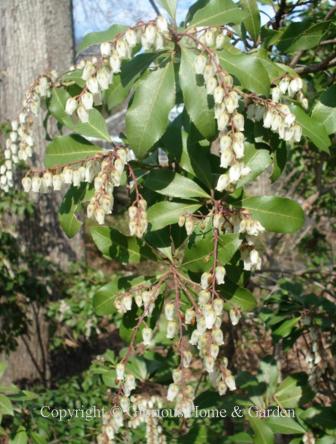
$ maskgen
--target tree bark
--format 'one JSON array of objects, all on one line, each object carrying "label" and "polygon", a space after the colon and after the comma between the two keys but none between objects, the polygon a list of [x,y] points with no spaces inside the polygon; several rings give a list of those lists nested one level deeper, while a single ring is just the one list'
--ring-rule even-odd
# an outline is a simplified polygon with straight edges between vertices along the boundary
[{"label": "tree bark", "polygon": [[[0,5],[0,122],[15,119],[20,111],[25,93],[37,76],[54,69],[59,72],[65,71],[73,62],[72,0],[1,0]],[[32,221],[16,225],[23,247],[29,252],[37,252],[63,267],[71,260],[75,260],[83,257],[83,243],[81,234],[69,242],[58,225],[57,212],[61,196],[47,195],[35,196],[36,212]],[[23,379],[41,379],[41,371],[45,380],[47,379],[47,346],[48,336],[43,314],[39,308],[30,306],[28,311],[31,322],[29,337],[21,338],[17,350],[7,358],[9,365],[6,375],[8,380],[13,381]],[[37,124],[35,137],[36,145],[34,149],[36,154],[35,163],[41,164],[44,154],[46,144],[42,116]]]}]

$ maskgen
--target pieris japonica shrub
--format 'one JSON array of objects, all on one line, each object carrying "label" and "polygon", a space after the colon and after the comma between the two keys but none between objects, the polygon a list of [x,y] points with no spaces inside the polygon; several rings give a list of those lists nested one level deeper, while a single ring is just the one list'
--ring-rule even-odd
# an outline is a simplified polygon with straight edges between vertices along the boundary
[{"label": "pieris japonica shrub", "polygon": [[[281,173],[280,148],[290,150],[308,138],[321,150],[328,150],[329,140],[322,127],[312,131],[313,119],[305,112],[309,107],[305,83],[294,69],[275,61],[262,50],[243,51],[235,45],[238,26],[243,23],[252,41],[257,42],[259,37],[251,23],[257,11],[254,4],[253,15],[246,1],[240,5],[227,0],[197,1],[190,9],[183,28],[175,26],[173,1],[165,1],[169,15],[128,27],[115,25],[105,32],[88,35],[82,42],[81,51],[94,44],[100,45],[100,56],[82,59],[66,73],[50,73],[40,76],[28,91],[19,118],[14,121],[5,148],[0,183],[5,192],[13,186],[15,163],[29,160],[34,152],[33,124],[35,115],[46,114],[47,121],[56,120],[63,131],[47,145],[44,168],[31,167],[22,180],[23,190],[34,193],[66,192],[60,210],[60,223],[69,238],[77,234],[85,217],[90,220],[90,232],[95,243],[104,256],[130,265],[152,260],[151,273],[113,279],[94,296],[97,314],[116,314],[119,333],[126,345],[119,358],[110,362],[108,385],[113,392],[113,404],[121,409],[104,417],[98,443],[116,442],[126,431],[145,425],[147,443],[167,443],[160,419],[147,412],[169,406],[186,419],[193,416],[196,396],[210,388],[224,399],[239,390],[229,345],[241,319],[256,307],[256,298],[247,287],[250,275],[262,269],[264,244],[268,232],[293,233],[304,225],[304,213],[299,204],[282,196],[257,195],[255,184],[262,173],[271,175],[274,181]],[[270,396],[262,400],[263,406],[295,407],[301,394],[295,380],[285,380],[279,385],[275,377]],[[121,104],[126,105],[125,131],[118,140],[110,136],[105,119]],[[272,436],[278,430],[257,417],[246,417],[256,435],[255,442],[262,442],[259,436]],[[115,196],[119,189],[126,190],[128,198],[114,211]],[[157,377],[154,361],[169,370],[169,377]],[[304,429],[293,420],[292,433],[304,433]],[[261,397],[249,397],[244,406],[252,406]],[[260,380],[269,383],[266,364]]]}]

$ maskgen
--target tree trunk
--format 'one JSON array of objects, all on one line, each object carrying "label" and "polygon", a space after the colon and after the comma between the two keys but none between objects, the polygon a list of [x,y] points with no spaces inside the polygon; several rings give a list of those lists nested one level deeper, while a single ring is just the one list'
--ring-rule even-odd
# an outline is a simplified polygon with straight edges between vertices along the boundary
[{"label": "tree trunk", "polygon": [[[25,93],[37,76],[55,68],[58,72],[64,71],[73,63],[72,5],[70,0],[0,0],[0,122],[15,119],[20,111]],[[17,230],[23,246],[28,252],[38,252],[64,268],[64,264],[83,257],[83,246],[81,234],[74,240],[69,241],[60,229],[56,215],[61,198],[50,194],[35,196],[36,212],[33,223],[17,224]],[[17,350],[8,357],[9,365],[6,375],[8,380],[32,379],[41,378],[41,371],[44,375],[43,379],[47,379],[47,328],[41,308],[30,306],[29,311],[31,322],[29,338],[21,338]],[[41,118],[37,125],[35,140],[36,163],[41,163],[45,149],[45,136]]]}]

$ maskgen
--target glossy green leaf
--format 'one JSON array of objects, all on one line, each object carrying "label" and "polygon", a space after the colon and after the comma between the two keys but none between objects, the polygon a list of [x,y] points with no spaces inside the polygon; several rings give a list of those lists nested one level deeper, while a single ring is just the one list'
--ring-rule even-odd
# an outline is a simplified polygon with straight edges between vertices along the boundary
[{"label": "glossy green leaf", "polygon": [[322,124],[328,134],[336,133],[336,85],[334,85],[323,92],[318,101],[314,107],[312,113],[312,118],[320,124]]},{"label": "glossy green leaf", "polygon": [[191,214],[198,210],[201,206],[200,204],[184,203],[170,202],[166,201],[162,201],[155,204],[148,209],[147,215],[150,226],[151,231],[155,231],[165,227],[165,226],[177,223],[180,216],[182,215]]},{"label": "glossy green leaf", "polygon": [[272,430],[266,423],[262,418],[252,417],[253,416],[248,416],[247,418],[255,434],[254,439],[254,444],[274,444],[274,435]]},{"label": "glossy green leaf", "polygon": [[93,300],[93,304],[95,311],[97,315],[109,315],[114,314],[116,310],[114,302],[116,296],[119,291],[118,284],[118,279],[116,278],[109,283],[99,289],[95,294]]},{"label": "glossy green leaf", "polygon": [[274,433],[285,434],[301,434],[305,433],[305,431],[301,425],[296,422],[293,418],[289,417],[271,417],[267,419],[267,425],[272,429]]},{"label": "glossy green leaf", "polygon": [[181,61],[179,73],[180,83],[186,109],[191,120],[202,135],[206,138],[211,139],[216,134],[216,127],[213,110],[206,92],[204,85],[200,83],[196,76],[194,68],[195,53],[191,50],[181,46]]},{"label": "glossy green leaf", "polygon": [[297,381],[292,377],[288,376],[280,383],[274,396],[275,401],[283,408],[293,408],[297,406],[300,399],[302,395],[302,389],[297,385]]},{"label": "glossy green leaf", "polygon": [[300,316],[292,319],[288,319],[283,322],[280,326],[276,328],[273,332],[274,335],[280,337],[286,337],[290,335],[293,329],[298,323],[300,321],[301,317]]},{"label": "glossy green leaf", "polygon": [[84,136],[89,137],[97,138],[103,140],[110,141],[111,139],[108,130],[106,122],[104,118],[100,112],[96,109],[89,110],[89,121],[85,123],[79,123],[74,126],[74,130],[78,133]]},{"label": "glossy green leaf", "polygon": [[1,394],[0,395],[0,414],[3,415],[9,415],[13,416],[14,414],[13,406],[11,401],[8,397]]},{"label": "glossy green leaf", "polygon": [[317,148],[321,151],[329,153],[329,147],[331,143],[326,130],[323,125],[315,117],[311,117],[307,114],[298,106],[293,106],[292,110],[296,118],[297,122],[302,128],[303,135],[310,139]]},{"label": "glossy green leaf", "polygon": [[176,12],[177,0],[158,0],[158,2],[169,14],[174,20],[176,16]]},{"label": "glossy green leaf", "polygon": [[160,68],[154,71],[148,72],[140,82],[135,93],[133,101],[127,112],[126,119],[126,131],[129,144],[139,159],[143,158],[154,144],[158,141],[163,134],[168,124],[168,115],[175,103],[175,80],[173,63],[169,62],[164,68]]},{"label": "glossy green leaf", "polygon": [[16,433],[16,434],[15,438],[11,442],[11,444],[27,444],[28,442],[28,436],[24,427],[21,426]]},{"label": "glossy green leaf", "polygon": [[115,229],[103,226],[95,226],[91,228],[91,235],[97,247],[103,254],[105,256],[123,263],[138,263],[142,260],[149,260],[154,258],[152,252],[148,247],[143,246],[140,240],[133,237],[125,236]]},{"label": "glossy green leaf", "polygon": [[232,307],[239,307],[242,311],[247,312],[251,311],[255,309],[257,304],[256,300],[254,296],[248,289],[240,287],[235,284],[230,282],[226,282],[221,288],[221,293],[227,301],[226,308],[229,309]]},{"label": "glossy green leaf", "polygon": [[35,432],[31,432],[31,437],[34,443],[37,444],[48,444],[48,443],[45,437],[42,436]]},{"label": "glossy green leaf", "polygon": [[160,194],[173,197],[184,198],[210,198],[209,194],[202,189],[199,185],[192,180],[179,174],[167,169],[161,169],[159,170],[153,170],[146,176],[144,184],[146,187]]},{"label": "glossy green leaf", "polygon": [[124,86],[122,83],[120,75],[115,75],[113,81],[113,82],[105,93],[105,98],[107,105],[108,109],[111,110],[116,107],[122,104],[127,98],[130,93],[131,88],[131,84]]},{"label": "glossy green leaf", "polygon": [[279,50],[284,52],[291,53],[301,50],[305,50],[313,48],[318,45],[324,33],[329,25],[329,22],[323,22],[311,25],[311,22],[299,21],[290,23],[281,37],[277,46]]},{"label": "glossy green leaf", "polygon": [[59,210],[59,220],[63,230],[69,238],[74,237],[79,231],[83,223],[78,219],[77,214],[81,207],[83,203],[89,201],[92,196],[94,192],[93,186],[92,188],[86,183],[82,183],[80,187],[76,187],[72,186],[65,195]]},{"label": "glossy green leaf", "polygon": [[51,168],[57,165],[63,165],[71,162],[84,160],[102,151],[100,147],[91,143],[87,140],[78,135],[72,134],[74,135],[56,137],[52,142],[48,144],[46,151],[45,164],[47,168]]},{"label": "glossy green leaf", "polygon": [[104,31],[100,32],[93,32],[86,35],[81,42],[78,47],[77,53],[83,52],[87,48],[93,45],[96,45],[105,42],[113,40],[117,35],[125,31],[128,28],[124,25],[115,24],[108,29]]},{"label": "glossy green leaf", "polygon": [[250,91],[265,95],[268,95],[270,90],[270,82],[268,74],[262,63],[260,61],[256,56],[242,53],[236,54],[229,52],[227,48],[225,48],[218,52],[220,62],[223,68],[238,79],[242,87]]},{"label": "glossy green leaf", "polygon": [[240,24],[247,14],[242,11],[237,5],[230,0],[199,0],[191,10],[196,12],[190,16],[190,25],[195,27],[204,26],[218,26],[230,23],[233,24]]},{"label": "glossy green leaf", "polygon": [[237,183],[237,187],[243,186],[251,181],[252,181],[268,168],[272,161],[269,151],[265,149],[257,149],[251,144],[245,143],[245,149],[244,164],[250,168],[251,172],[247,175],[241,178]]},{"label": "glossy green leaf", "polygon": [[[210,270],[213,264],[213,241],[212,236],[203,239],[193,244],[186,249],[185,255],[183,261],[183,267],[192,272],[202,272]],[[221,265],[229,263],[233,256],[240,247],[241,241],[238,234],[225,234],[220,237],[218,252],[218,258]]]},{"label": "glossy green leaf", "polygon": [[256,0],[240,0],[243,10],[249,15],[244,19],[243,23],[246,29],[254,41],[257,41],[259,36],[260,30],[260,15],[258,7]]},{"label": "glossy green leaf", "polygon": [[299,204],[292,200],[286,198],[271,196],[262,196],[260,197],[252,197],[243,199],[241,203],[242,207],[250,211],[253,218],[259,221],[267,231],[283,233],[291,233],[296,231],[302,227],[304,223],[304,213]]}]

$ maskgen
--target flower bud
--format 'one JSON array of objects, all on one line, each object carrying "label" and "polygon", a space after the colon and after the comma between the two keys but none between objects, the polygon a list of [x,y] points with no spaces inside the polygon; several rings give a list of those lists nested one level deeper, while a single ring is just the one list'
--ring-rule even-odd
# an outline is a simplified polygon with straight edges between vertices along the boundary
[{"label": "flower bud", "polygon": [[212,95],[214,92],[217,86],[217,79],[214,77],[208,77],[210,78],[206,79],[206,87],[207,93],[208,95]]},{"label": "flower bud", "polygon": [[224,280],[226,272],[225,273],[225,268],[222,266],[217,266],[215,270],[215,275],[217,284],[219,285],[224,284]]},{"label": "flower bud", "polygon": [[70,115],[72,115],[77,108],[78,105],[76,99],[75,99],[72,97],[70,97],[67,101],[66,103],[65,112]]},{"label": "flower bud", "polygon": [[123,363],[118,363],[116,366],[116,378],[119,380],[123,380],[125,375],[125,367]]},{"label": "flower bud", "polygon": [[111,84],[112,77],[111,72],[106,68],[104,67],[100,69],[97,74],[97,81],[101,89],[104,90],[108,89],[110,82]]},{"label": "flower bud", "polygon": [[99,225],[103,225],[105,221],[105,213],[103,209],[101,208],[96,208],[94,214],[94,216],[96,220]]},{"label": "flower bud", "polygon": [[81,96],[81,102],[83,106],[86,110],[88,110],[92,109],[93,105],[93,96],[91,93],[87,92]]},{"label": "flower bud", "polygon": [[185,322],[188,326],[189,325],[193,323],[196,316],[195,312],[192,308],[188,308],[185,313]]},{"label": "flower bud", "polygon": [[286,94],[289,84],[289,80],[288,77],[286,77],[282,79],[279,83],[279,88],[282,94]]},{"label": "flower bud", "polygon": [[281,91],[279,87],[274,87],[276,88],[272,88],[272,100],[276,102],[280,102],[279,101],[281,97]]},{"label": "flower bud", "polygon": [[[93,94],[97,94],[99,91],[99,85],[96,77],[91,77],[86,83],[86,85],[89,91]],[[89,109],[91,108],[86,108]]]},{"label": "flower bud", "polygon": [[144,34],[147,40],[149,45],[153,45],[154,44],[157,31],[155,26],[151,24],[150,24],[146,26],[145,30],[145,34]]},{"label": "flower bud", "polygon": [[147,346],[151,345],[152,338],[153,334],[153,332],[151,328],[144,328],[142,331],[142,336],[144,345]]},{"label": "flower bud", "polygon": [[210,47],[214,46],[215,42],[215,36],[213,31],[209,29],[208,29],[205,34],[204,36],[205,44],[209,47]]},{"label": "flower bud", "polygon": [[182,354],[182,364],[184,368],[188,368],[190,365],[192,361],[192,353],[189,351],[184,351]]},{"label": "flower bud", "polygon": [[82,75],[82,79],[86,81],[90,78],[95,74],[95,68],[91,61],[87,61],[83,69]]},{"label": "flower bud", "polygon": [[219,34],[216,38],[216,49],[220,49],[219,50],[223,48],[225,41],[225,37],[223,33],[221,34]]},{"label": "flower bud", "polygon": [[189,237],[193,232],[194,228],[194,222],[192,216],[188,215],[186,218],[185,225],[186,232]]},{"label": "flower bud", "polygon": [[164,310],[166,319],[169,321],[173,321],[174,320],[174,316],[175,310],[174,304],[170,303],[167,303],[165,306]]},{"label": "flower bud", "polygon": [[232,165],[229,170],[229,179],[231,183],[236,183],[239,179],[241,175],[241,166],[239,163],[235,163],[237,164]]},{"label": "flower bud", "polygon": [[25,192],[29,192],[31,189],[32,185],[32,181],[30,177],[24,177],[22,180],[22,185]]},{"label": "flower bud", "polygon": [[206,356],[204,360],[204,366],[207,372],[209,373],[213,373],[214,370],[215,360],[212,356]]},{"label": "flower bud", "polygon": [[119,73],[121,68],[121,61],[118,55],[116,54],[112,54],[109,60],[111,68],[113,73]]},{"label": "flower bud", "polygon": [[227,150],[222,152],[220,159],[220,166],[223,168],[228,168],[232,163],[234,159],[234,157],[233,153],[231,149],[227,149]]},{"label": "flower bud", "polygon": [[123,59],[128,57],[128,53],[129,49],[128,45],[125,41],[121,40],[117,40],[116,47],[116,52],[120,59]]},{"label": "flower bud", "polygon": [[202,306],[207,304],[210,298],[210,292],[205,290],[201,290],[198,296],[199,305],[200,304]]},{"label": "flower bud", "polygon": [[201,277],[201,285],[202,289],[206,290],[208,287],[211,280],[211,274],[207,272],[204,272]]},{"label": "flower bud", "polygon": [[103,42],[100,46],[100,50],[102,57],[109,57],[111,55],[112,47],[110,43],[108,42]]},{"label": "flower bud", "polygon": [[220,328],[216,328],[212,330],[212,338],[215,343],[220,346],[224,344],[224,338],[222,330]]},{"label": "flower bud", "polygon": [[214,91],[214,100],[216,104],[221,104],[224,98],[224,90],[221,86],[217,86]]},{"label": "flower bud", "polygon": [[89,120],[89,115],[87,111],[84,107],[85,106],[79,106],[77,110],[77,114],[80,121],[84,123],[87,123]]},{"label": "flower bud", "polygon": [[41,178],[39,176],[35,176],[32,178],[31,189],[32,191],[37,193],[38,192],[40,191],[41,185]]},{"label": "flower bud", "polygon": [[42,181],[45,188],[48,188],[52,186],[53,182],[53,175],[48,171],[46,171],[43,176]]},{"label": "flower bud", "polygon": [[167,329],[166,336],[168,339],[173,339],[176,334],[177,329],[177,325],[175,321],[168,321],[167,325]]},{"label": "flower bud", "polygon": [[177,385],[175,384],[170,384],[168,388],[167,396],[167,400],[169,401],[173,401],[176,397],[179,391],[179,389]]},{"label": "flower bud", "polygon": [[125,34],[125,38],[130,48],[134,48],[136,46],[137,42],[137,36],[136,32],[132,29],[128,29]]},{"label": "flower bud", "polygon": [[230,179],[228,174],[222,174],[219,178],[216,186],[216,190],[220,192],[224,191],[228,186],[230,183]]},{"label": "flower bud", "polygon": [[161,33],[165,33],[169,31],[168,24],[167,20],[162,16],[158,16],[156,20],[156,25],[158,29]]}]

